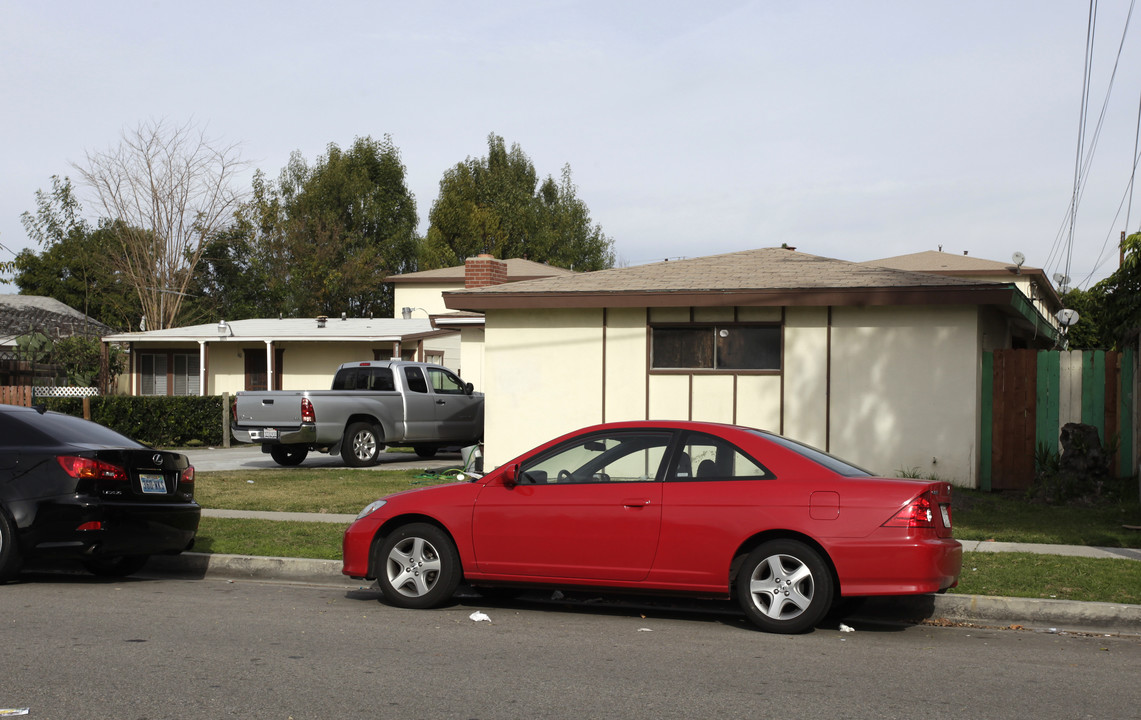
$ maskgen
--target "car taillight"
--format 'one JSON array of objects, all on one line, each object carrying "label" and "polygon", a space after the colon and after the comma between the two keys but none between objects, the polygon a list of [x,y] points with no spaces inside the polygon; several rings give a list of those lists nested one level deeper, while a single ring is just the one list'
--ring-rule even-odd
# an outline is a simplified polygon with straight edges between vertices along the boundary
[{"label": "car taillight", "polygon": [[924,493],[913,500],[890,519],[882,527],[925,528],[935,528],[935,505],[932,500],[929,493]]},{"label": "car taillight", "polygon": [[315,413],[311,401],[307,398],[301,398],[301,418],[302,422],[311,423],[315,423]]},{"label": "car taillight", "polygon": [[128,481],[128,476],[124,468],[91,458],[72,456],[57,456],[57,460],[60,465],[69,476],[82,479],[94,479]]},{"label": "car taillight", "polygon": [[189,466],[181,472],[179,480],[180,484],[193,484],[195,479],[195,471],[193,466]]}]

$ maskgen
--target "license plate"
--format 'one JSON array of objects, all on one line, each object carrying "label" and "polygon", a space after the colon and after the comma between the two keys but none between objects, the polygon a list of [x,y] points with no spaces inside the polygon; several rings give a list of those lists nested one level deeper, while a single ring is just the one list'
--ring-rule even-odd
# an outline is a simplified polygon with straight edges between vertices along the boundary
[{"label": "license plate", "polygon": [[263,439],[278,439],[278,430],[275,428],[267,428],[263,430]]},{"label": "license plate", "polygon": [[951,520],[950,513],[948,505],[942,504],[939,506],[941,513],[944,527],[951,528]]},{"label": "license plate", "polygon": [[140,474],[140,483],[143,494],[166,494],[167,490],[164,476],[160,474]]}]

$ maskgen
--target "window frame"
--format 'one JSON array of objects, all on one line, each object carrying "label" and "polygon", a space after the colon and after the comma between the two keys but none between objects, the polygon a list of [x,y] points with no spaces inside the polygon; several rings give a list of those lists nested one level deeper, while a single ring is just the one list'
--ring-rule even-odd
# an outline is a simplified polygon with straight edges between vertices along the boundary
[{"label": "window frame", "polygon": [[[649,330],[647,340],[647,364],[649,373],[659,375],[780,375],[783,371],[784,327],[782,322],[730,322],[669,322],[649,324]],[[749,368],[719,367],[718,339],[721,330],[748,329],[749,327],[775,330],[775,354],[776,366],[769,368]],[[655,336],[658,330],[685,330],[708,331],[712,337],[712,367],[656,367],[655,362]]]}]

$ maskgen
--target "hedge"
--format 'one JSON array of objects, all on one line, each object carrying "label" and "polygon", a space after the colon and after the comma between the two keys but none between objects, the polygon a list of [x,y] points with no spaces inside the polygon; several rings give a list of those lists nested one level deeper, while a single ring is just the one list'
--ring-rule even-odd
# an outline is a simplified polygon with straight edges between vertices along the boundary
[{"label": "hedge", "polygon": [[[223,424],[223,396],[98,396],[89,398],[91,420],[106,426],[147,445],[159,447],[183,447],[221,445],[227,428]],[[83,417],[83,398],[37,398],[36,403],[45,405],[49,410]]]}]

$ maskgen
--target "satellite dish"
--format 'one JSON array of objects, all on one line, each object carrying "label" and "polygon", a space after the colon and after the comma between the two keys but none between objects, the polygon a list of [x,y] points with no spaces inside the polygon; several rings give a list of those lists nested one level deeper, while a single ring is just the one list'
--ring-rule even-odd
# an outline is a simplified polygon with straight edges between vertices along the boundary
[{"label": "satellite dish", "polygon": [[1062,273],[1055,273],[1052,277],[1055,283],[1059,285],[1066,285],[1069,281],[1069,277]]},{"label": "satellite dish", "polygon": [[1016,252],[1012,255],[1012,259],[1017,269],[1019,268],[1024,264],[1026,259],[1024,254],[1021,252]]},{"label": "satellite dish", "polygon": [[1077,311],[1073,309],[1067,308],[1059,311],[1055,316],[1063,327],[1071,327],[1079,321],[1079,315]]}]

